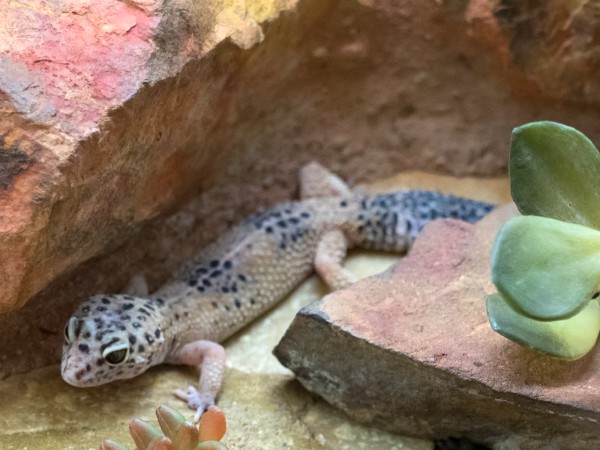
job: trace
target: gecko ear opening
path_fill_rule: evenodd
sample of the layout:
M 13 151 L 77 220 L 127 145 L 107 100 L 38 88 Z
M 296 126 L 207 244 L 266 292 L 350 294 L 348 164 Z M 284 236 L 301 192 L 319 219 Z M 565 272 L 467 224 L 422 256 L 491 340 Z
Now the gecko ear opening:
M 105 349 L 102 353 L 102 355 L 107 364 L 114 366 L 123 363 L 126 359 L 128 355 L 129 351 L 129 345 L 125 343 L 115 343 Z

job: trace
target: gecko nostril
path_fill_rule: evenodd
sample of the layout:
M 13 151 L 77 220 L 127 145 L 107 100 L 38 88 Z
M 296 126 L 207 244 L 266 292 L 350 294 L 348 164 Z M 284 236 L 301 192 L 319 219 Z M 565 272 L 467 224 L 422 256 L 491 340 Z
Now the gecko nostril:
M 85 369 L 82 369 L 77 372 L 76 371 L 75 378 L 78 380 L 80 380 L 83 375 L 84 375 L 86 371 Z

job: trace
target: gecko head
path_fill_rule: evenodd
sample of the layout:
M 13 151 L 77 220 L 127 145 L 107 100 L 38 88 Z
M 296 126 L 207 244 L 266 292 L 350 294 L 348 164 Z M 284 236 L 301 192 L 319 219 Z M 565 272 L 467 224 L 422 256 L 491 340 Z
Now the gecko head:
M 72 386 L 83 387 L 104 384 L 115 380 L 135 377 L 153 365 L 159 363 L 160 350 L 165 342 L 160 309 L 161 300 L 151 300 L 124 295 L 109 296 L 97 295 L 83 302 L 69 319 L 65 327 L 61 369 L 62 378 Z

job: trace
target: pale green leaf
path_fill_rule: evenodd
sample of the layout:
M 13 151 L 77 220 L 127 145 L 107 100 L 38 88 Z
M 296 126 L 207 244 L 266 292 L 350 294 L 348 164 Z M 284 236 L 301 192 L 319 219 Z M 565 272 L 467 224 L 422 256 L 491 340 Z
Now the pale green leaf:
M 490 323 L 495 331 L 519 344 L 539 351 L 558 358 L 570 360 L 580 358 L 586 354 L 594 347 L 600 328 L 600 307 L 595 299 L 590 301 L 585 308 L 575 315 L 567 319 L 551 321 L 540 321 L 523 316 L 512 308 L 499 294 L 487 297 L 487 312 Z
M 576 313 L 585 306 L 595 292 L 600 282 L 600 231 L 590 228 L 547 218 L 532 216 L 523 216 L 511 219 L 501 228 L 496 239 L 492 256 L 492 279 L 502 296 L 511 303 L 512 307 L 531 317 L 543 320 L 565 318 Z
M 533 122 L 514 129 L 511 142 L 509 175 L 511 184 L 512 197 L 522 214 L 543 216 L 580 224 L 600 229 L 600 190 L 598 184 L 600 177 L 600 155 L 591 141 L 584 135 L 573 128 L 553 122 Z

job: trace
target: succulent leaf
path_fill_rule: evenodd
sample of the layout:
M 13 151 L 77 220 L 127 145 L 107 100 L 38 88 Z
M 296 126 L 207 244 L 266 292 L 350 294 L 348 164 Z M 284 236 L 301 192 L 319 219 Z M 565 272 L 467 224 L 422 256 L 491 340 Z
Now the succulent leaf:
M 585 308 L 575 315 L 566 319 L 550 321 L 540 321 L 525 316 L 514 310 L 500 295 L 496 294 L 487 298 L 487 309 L 488 317 L 493 329 L 500 334 L 522 345 L 558 358 L 570 360 L 580 358 L 590 351 L 595 345 L 600 328 L 600 306 L 596 300 L 590 301 Z
M 225 433 L 226 422 L 223 413 L 216 407 L 210 408 L 201 427 L 206 438 L 200 439 L 198 429 L 175 409 L 166 406 L 162 406 L 157 409 L 156 414 L 161 428 L 165 435 L 156 427 L 140 419 L 133 419 L 129 425 L 131 435 L 136 445 L 136 450 L 187 450 L 204 449 L 227 450 L 226 446 L 216 441 L 222 438 Z M 128 450 L 123 444 L 110 440 L 105 440 L 101 445 L 100 450 Z
M 492 256 L 492 278 L 499 292 L 512 307 L 527 316 L 539 320 L 562 319 L 574 315 L 587 305 L 600 283 L 600 231 L 583 226 L 535 216 L 524 216 L 511 219 L 501 228 L 496 239 Z
M 148 450 L 178 450 L 174 447 L 173 443 L 168 437 L 164 436 L 160 436 L 152 441 L 148 447 Z
M 208 441 L 220 441 L 226 433 L 226 418 L 222 411 L 214 406 L 208 409 L 201 417 L 199 425 L 199 439 L 201 442 Z
M 173 442 L 177 450 L 192 450 L 197 444 L 199 440 L 198 435 L 198 431 L 194 425 L 190 422 L 185 422 L 177 431 L 175 437 L 173 438 Z
M 600 190 L 594 189 L 600 176 L 600 155 L 591 141 L 576 129 L 554 122 L 543 121 L 530 123 L 514 129 L 511 141 L 509 172 L 513 199 L 522 214 L 547 217 L 600 229 Z
M 152 441 L 162 436 L 160 430 L 151 424 L 140 419 L 133 419 L 129 425 L 130 433 L 135 443 L 139 450 L 147 450 Z
M 178 430 L 182 425 L 186 423 L 185 417 L 173 408 L 169 407 L 165 405 L 161 405 L 156 411 L 156 414 L 160 428 L 166 436 L 172 440 L 175 436 Z

